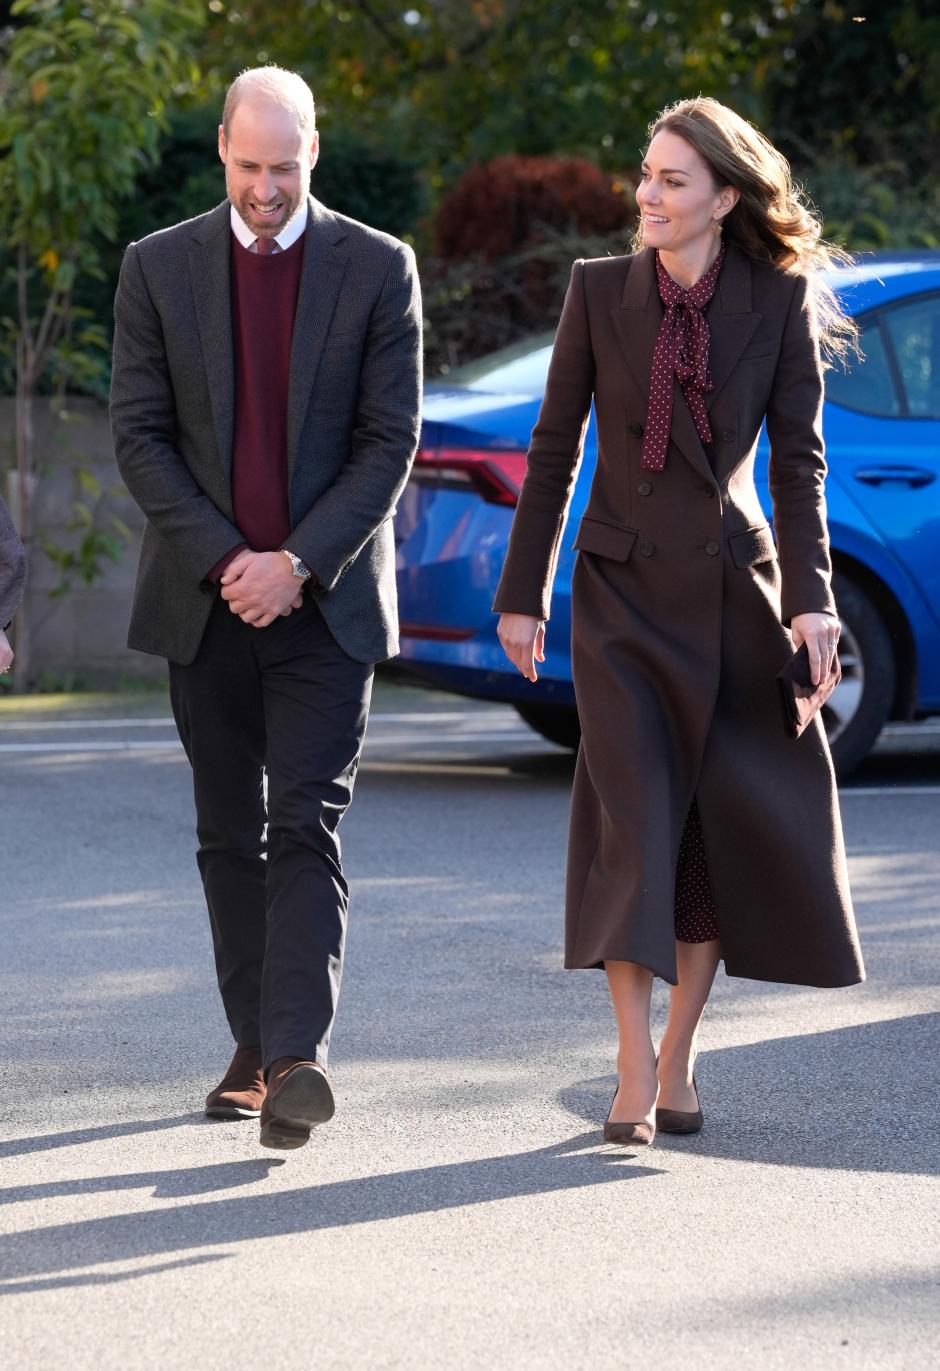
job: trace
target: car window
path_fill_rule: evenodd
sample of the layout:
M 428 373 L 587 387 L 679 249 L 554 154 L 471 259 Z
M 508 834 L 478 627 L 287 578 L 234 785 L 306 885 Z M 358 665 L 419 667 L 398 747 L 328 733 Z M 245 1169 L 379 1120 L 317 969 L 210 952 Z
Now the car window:
M 554 333 L 542 333 L 466 364 L 452 369 L 439 378 L 447 384 L 497 394 L 540 394 L 544 388 L 553 344 Z
M 892 344 L 906 395 L 908 412 L 912 417 L 940 418 L 940 295 L 930 295 L 884 311 L 884 322 Z
M 901 412 L 900 401 L 893 382 L 885 345 L 877 317 L 861 324 L 859 340 L 862 358 L 850 358 L 846 365 L 838 365 L 828 372 L 826 378 L 826 400 L 849 409 L 878 416 L 891 417 L 899 416 Z

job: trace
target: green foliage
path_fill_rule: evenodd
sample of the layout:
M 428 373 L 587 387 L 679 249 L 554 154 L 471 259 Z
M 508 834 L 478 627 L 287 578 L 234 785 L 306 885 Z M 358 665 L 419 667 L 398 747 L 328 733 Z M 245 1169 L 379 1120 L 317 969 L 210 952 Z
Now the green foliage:
M 200 0 L 16 0 L 12 15 L 28 21 L 14 31 L 8 56 L 0 116 L 0 236 L 8 245 L 27 244 L 34 261 L 44 259 L 48 285 L 67 290 L 77 269 L 87 265 L 86 246 L 93 231 L 112 237 L 117 226 L 117 202 L 129 193 L 142 166 L 153 155 L 166 104 L 197 78 L 197 70 L 182 48 L 204 16 Z
M 95 319 L 73 306 L 76 287 L 100 272 L 100 241 L 117 235 L 119 202 L 130 194 L 140 170 L 154 154 L 167 101 L 177 99 L 198 77 L 188 44 L 205 16 L 201 0 L 15 0 L 10 12 L 18 24 L 9 37 L 0 102 L 0 240 L 9 252 L 5 299 L 15 288 L 17 307 L 5 313 L 1 335 L 9 359 L 11 346 L 27 390 L 32 391 L 43 380 L 92 388 L 101 364 L 92 360 L 96 348 L 106 346 L 107 336 Z
M 940 173 L 940 11 L 935 4 L 887 3 L 883 0 L 854 0 L 850 6 L 830 0 L 802 0 L 793 6 L 785 36 L 766 75 L 765 93 L 772 134 L 788 154 L 804 164 L 823 158 L 878 170 L 898 164 L 918 181 Z
M 272 6 L 265 0 L 214 0 L 207 34 L 216 78 L 223 87 L 242 67 L 272 61 L 300 71 L 314 88 L 324 129 L 344 127 L 399 149 L 425 166 L 434 190 L 451 182 L 469 165 L 504 153 L 581 155 L 611 170 L 633 165 L 648 122 L 661 105 L 687 94 L 736 94 L 738 106 L 745 115 L 761 108 L 753 77 L 768 36 L 784 21 L 795 0 L 770 8 L 750 0 L 674 0 L 666 9 L 641 0 L 458 0 L 390 5 L 379 0 L 302 0 Z

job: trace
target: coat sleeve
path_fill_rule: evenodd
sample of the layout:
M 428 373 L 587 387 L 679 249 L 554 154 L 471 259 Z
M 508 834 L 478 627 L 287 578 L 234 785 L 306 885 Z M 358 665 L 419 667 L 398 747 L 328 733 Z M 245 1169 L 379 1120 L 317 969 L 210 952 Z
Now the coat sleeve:
M 8 627 L 18 608 L 24 592 L 27 566 L 25 549 L 5 504 L 0 498 L 0 630 Z
M 395 253 L 370 318 L 361 368 L 350 455 L 336 478 L 293 529 L 283 546 L 298 555 L 315 574 L 321 590 L 330 591 L 370 538 L 392 514 L 409 475 L 418 444 L 422 393 L 422 319 L 420 289 L 413 250 L 403 244 Z
M 528 450 L 526 474 L 513 522 L 507 554 L 493 606 L 495 613 L 523 613 L 543 620 L 549 617 L 552 586 L 568 509 L 583 454 L 583 447 L 595 382 L 595 365 L 586 309 L 583 260 L 575 261 L 554 345 L 544 397 Z
M 766 415 L 766 426 L 770 447 L 769 481 L 782 580 L 782 616 L 784 623 L 803 613 L 837 613 L 831 587 L 831 569 L 824 488 L 827 469 L 822 431 L 823 378 L 811 285 L 806 277 L 798 275 L 784 328 L 781 349 Z
M 125 485 L 155 530 L 198 582 L 234 547 L 245 542 L 240 532 L 198 485 L 175 446 L 176 416 L 175 400 L 159 314 L 149 293 L 136 246 L 132 244 L 124 255 L 115 301 L 115 325 L 110 413 L 116 461 Z

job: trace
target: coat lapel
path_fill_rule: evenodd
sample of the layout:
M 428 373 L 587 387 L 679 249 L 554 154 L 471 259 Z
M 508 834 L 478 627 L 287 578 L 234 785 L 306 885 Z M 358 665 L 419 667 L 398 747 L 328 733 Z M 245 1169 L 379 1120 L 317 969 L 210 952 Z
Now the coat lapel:
M 720 274 L 717 289 L 705 312 L 710 334 L 709 353 L 709 374 L 713 387 L 706 397 L 706 407 L 710 410 L 716 397 L 729 378 L 740 356 L 762 319 L 762 314 L 751 312 L 751 266 L 742 252 L 730 246 Z
M 292 337 L 288 408 L 288 473 L 292 476 L 303 424 L 326 337 L 347 267 L 348 255 L 344 243 L 345 231 L 340 220 L 310 196 L 303 263 Z
M 648 249 L 644 249 L 632 260 L 619 307 L 611 311 L 612 322 L 632 377 L 643 398 L 644 404 L 648 403 L 649 387 L 653 354 L 664 312 L 655 277 L 654 254 Z
M 231 476 L 234 392 L 234 367 L 230 291 L 230 250 L 231 238 L 229 201 L 224 202 L 201 221 L 194 234 L 189 256 L 189 266 L 193 296 L 216 436 L 226 478 Z

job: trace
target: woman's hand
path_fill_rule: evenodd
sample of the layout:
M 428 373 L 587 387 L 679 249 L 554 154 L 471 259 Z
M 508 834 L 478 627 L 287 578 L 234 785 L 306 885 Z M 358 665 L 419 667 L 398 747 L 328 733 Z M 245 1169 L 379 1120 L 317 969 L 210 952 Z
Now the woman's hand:
M 836 616 L 825 613 L 811 613 L 795 616 L 791 621 L 791 634 L 797 649 L 805 642 L 807 646 L 813 684 L 818 685 L 828 679 L 831 672 L 841 629 L 840 622 Z
M 497 631 L 502 648 L 509 659 L 527 679 L 534 683 L 537 679 L 535 663 L 544 661 L 544 645 L 545 627 L 544 622 L 531 616 L 511 613 L 505 613 L 500 616 Z
M 6 673 L 13 662 L 14 653 L 5 632 L 0 628 L 0 674 Z

